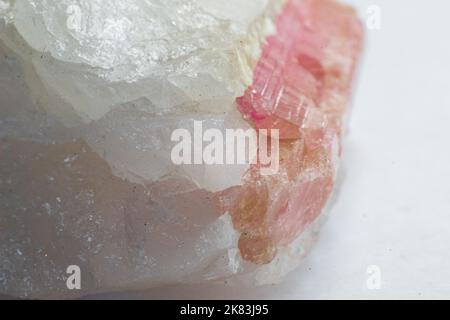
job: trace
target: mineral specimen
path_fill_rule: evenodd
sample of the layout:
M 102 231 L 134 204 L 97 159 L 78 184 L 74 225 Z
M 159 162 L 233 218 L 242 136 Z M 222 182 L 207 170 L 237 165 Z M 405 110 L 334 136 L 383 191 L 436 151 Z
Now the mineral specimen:
M 41 298 L 74 297 L 89 293 L 146 288 L 158 285 L 210 281 L 256 285 L 276 282 L 295 267 L 314 241 L 336 179 L 345 111 L 350 98 L 352 81 L 362 44 L 362 29 L 353 10 L 332 0 L 88 0 L 0 0 L 0 206 L 0 293 L 21 297 Z M 200 134 L 201 143 L 210 141 L 217 161 L 220 147 L 217 138 L 232 130 L 263 133 L 256 138 L 259 151 L 263 141 L 270 148 L 270 159 L 277 162 L 276 171 L 266 174 L 261 160 L 237 163 L 194 161 L 200 151 L 193 147 L 193 162 L 176 163 L 173 159 L 174 133 L 181 129 L 196 135 L 195 127 L 198 123 L 212 135 Z M 81 290 L 72 290 L 68 283 L 70 266 L 78 266 L 81 277 Z M 228 158 L 230 150 L 225 148 L 223 158 Z

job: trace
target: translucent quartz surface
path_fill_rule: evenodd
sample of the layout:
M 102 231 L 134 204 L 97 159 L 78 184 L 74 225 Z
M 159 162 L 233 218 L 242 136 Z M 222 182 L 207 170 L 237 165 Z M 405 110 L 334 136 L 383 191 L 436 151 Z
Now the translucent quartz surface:
M 14 12 L 14 23 L 9 24 L 2 32 L 2 40 L 22 58 L 24 71 L 33 97 L 42 111 L 86 140 L 94 150 L 105 157 L 116 174 L 134 182 L 154 181 L 176 170 L 189 177 L 201 187 L 215 191 L 239 184 L 246 166 L 235 166 L 218 175 L 218 179 L 212 182 L 204 180 L 210 167 L 174 168 L 168 160 L 170 148 L 170 131 L 185 126 L 191 127 L 192 119 L 208 119 L 211 125 L 223 130 L 228 127 L 250 128 L 236 112 L 234 101 L 251 81 L 253 67 L 260 55 L 262 43 L 267 35 L 275 31 L 273 17 L 280 11 L 283 1 L 229 1 L 225 7 L 223 1 L 79 1 L 38 1 L 18 0 L 8 10 Z M 60 135 L 42 135 L 49 142 L 57 141 Z
M 114 0 L 62 0 L 17 0 L 14 5 L 14 25 L 18 34 L 12 41 L 22 38 L 35 52 L 31 57 L 31 62 L 44 83 L 70 105 L 65 110 L 61 110 L 61 104 L 45 106 L 50 111 L 63 116 L 66 123 L 78 120 L 86 122 L 99 119 L 118 104 L 145 97 L 149 100 L 148 109 L 159 112 L 175 112 L 182 105 L 190 109 L 207 108 L 208 112 L 223 112 L 225 106 L 250 82 L 254 65 L 260 54 L 261 41 L 274 30 L 272 20 L 283 1 L 254 0 L 250 1 L 233 0 L 225 2 L 216 0 L 154 0 L 150 1 Z M 219 105 L 211 102 L 222 101 Z

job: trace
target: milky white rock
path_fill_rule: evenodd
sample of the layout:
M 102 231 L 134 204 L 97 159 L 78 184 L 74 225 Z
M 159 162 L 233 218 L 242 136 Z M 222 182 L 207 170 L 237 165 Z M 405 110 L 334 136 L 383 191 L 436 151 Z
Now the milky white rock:
M 17 0 L 14 4 L 14 26 L 18 34 L 37 54 L 32 54 L 32 62 L 42 80 L 57 94 L 70 104 L 67 116 L 72 113 L 86 122 L 99 119 L 118 104 L 144 97 L 149 98 L 150 104 L 146 107 L 161 112 L 173 111 L 183 105 L 189 109 L 203 107 L 209 111 L 223 112 L 225 102 L 233 102 L 232 97 L 244 90 L 251 80 L 253 65 L 259 56 L 261 43 L 268 33 L 273 32 L 272 17 L 282 2 L 265 0 L 245 1 L 236 0 L 228 1 L 184 0 L 145 1 L 101 0 L 45 0 L 41 1 Z M 211 100 L 224 102 L 220 105 L 211 104 Z
M 259 56 L 264 38 L 274 30 L 273 17 L 284 1 L 229 1 L 226 6 L 220 1 L 191 0 L 149 1 L 77 1 L 73 0 L 55 1 L 40 1 L 19 0 L 14 3 L 15 22 L 4 32 L 3 40 L 24 58 L 33 95 L 45 112 L 56 118 L 66 126 L 81 127 L 79 135 L 88 136 L 87 141 L 99 154 L 105 154 L 115 173 L 136 182 L 141 178 L 154 181 L 175 169 L 168 166 L 166 150 L 155 151 L 147 147 L 151 140 L 158 140 L 157 145 L 167 145 L 167 137 L 144 131 L 151 126 L 147 123 L 141 128 L 135 122 L 130 130 L 139 135 L 139 139 L 115 138 L 107 132 L 114 130 L 116 137 L 119 129 L 107 119 L 118 119 L 113 112 L 120 114 L 125 105 L 138 104 L 136 113 L 125 116 L 131 118 L 143 112 L 153 115 L 161 115 L 156 122 L 168 131 L 181 125 L 176 123 L 176 118 L 194 116 L 200 112 L 214 121 L 222 122 L 225 117 L 244 129 L 250 127 L 236 113 L 234 101 L 244 90 L 251 80 L 253 66 Z M 214 191 L 238 184 L 245 167 L 235 166 L 235 173 L 211 186 L 203 182 L 206 168 L 187 173 L 201 186 Z M 116 151 L 125 143 L 134 149 L 125 168 L 123 159 Z

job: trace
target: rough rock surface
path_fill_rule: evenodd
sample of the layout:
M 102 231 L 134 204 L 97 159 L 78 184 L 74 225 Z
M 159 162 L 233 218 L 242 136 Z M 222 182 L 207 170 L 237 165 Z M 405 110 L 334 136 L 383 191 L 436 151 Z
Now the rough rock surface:
M 248 0 L 173 0 L 88 0 L 0 0 L 0 218 L 0 293 L 21 297 L 44 298 L 77 296 L 88 293 L 140 288 L 173 283 L 211 281 L 259 284 L 276 282 L 296 266 L 313 242 L 336 178 L 345 110 L 350 98 L 352 80 L 362 43 L 362 30 L 353 10 L 330 0 Z M 204 128 L 278 129 L 280 133 L 280 170 L 274 175 L 262 175 L 260 165 L 174 165 L 171 160 L 171 133 L 178 128 L 192 128 L 194 121 L 203 121 Z M 69 291 L 66 286 L 66 268 L 71 265 L 78 265 L 82 272 L 82 290 Z

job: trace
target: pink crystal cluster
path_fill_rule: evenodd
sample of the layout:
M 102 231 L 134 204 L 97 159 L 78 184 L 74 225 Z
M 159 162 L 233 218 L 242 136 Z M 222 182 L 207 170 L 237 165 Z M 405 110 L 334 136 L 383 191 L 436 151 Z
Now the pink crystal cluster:
M 258 129 L 278 129 L 280 134 L 280 171 L 274 176 L 263 176 L 257 166 L 253 166 L 244 178 L 245 184 L 233 200 L 229 202 L 229 194 L 223 196 L 224 203 L 229 203 L 234 225 L 241 233 L 239 248 L 244 259 L 259 264 L 269 263 L 276 255 L 278 247 L 289 244 L 321 213 L 329 197 L 336 178 L 337 160 L 340 154 L 340 138 L 343 128 L 343 118 L 349 101 L 352 81 L 357 61 L 361 51 L 363 35 L 362 27 L 353 9 L 331 0 L 290 0 L 277 20 L 277 33 L 269 38 L 254 72 L 253 82 L 242 97 L 237 99 L 237 105 L 244 117 Z

